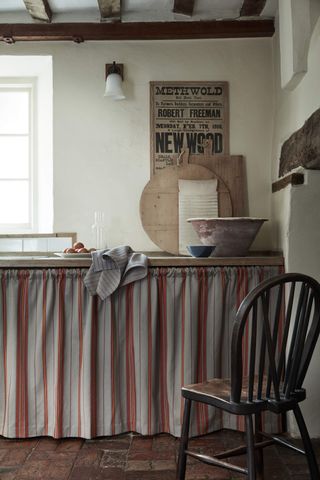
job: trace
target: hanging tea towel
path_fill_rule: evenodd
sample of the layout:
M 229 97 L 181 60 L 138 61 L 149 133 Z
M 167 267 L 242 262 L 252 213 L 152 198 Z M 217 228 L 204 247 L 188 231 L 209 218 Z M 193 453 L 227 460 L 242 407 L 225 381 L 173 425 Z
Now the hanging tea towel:
M 83 282 L 91 295 L 98 295 L 103 300 L 109 297 L 116 289 L 140 279 L 144 278 L 147 274 L 148 259 L 146 255 L 134 252 L 130 246 L 120 246 L 107 250 L 99 250 L 92 253 L 92 263 L 88 272 Z

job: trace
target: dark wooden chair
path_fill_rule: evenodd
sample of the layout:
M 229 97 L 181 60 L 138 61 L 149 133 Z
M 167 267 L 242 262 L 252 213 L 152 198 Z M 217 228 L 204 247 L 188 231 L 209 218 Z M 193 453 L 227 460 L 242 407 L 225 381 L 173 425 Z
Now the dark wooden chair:
M 306 456 L 310 472 L 310 479 L 320 479 L 317 463 L 308 432 L 299 405 L 306 398 L 306 394 L 303 383 L 320 331 L 320 284 L 315 280 L 303 274 L 282 274 L 263 282 L 250 292 L 239 307 L 235 320 L 231 342 L 231 378 L 226 380 L 215 379 L 182 388 L 182 395 L 185 399 L 184 415 L 177 473 L 177 479 L 181 480 L 185 478 L 187 455 L 209 464 L 225 468 L 248 475 L 249 480 L 263 479 L 263 448 L 277 442 Z M 220 453 L 213 457 L 188 450 L 188 440 L 191 402 L 202 402 L 236 415 L 244 415 L 245 419 L 246 445 Z M 302 439 L 303 449 L 298 448 L 280 436 L 268 434 L 262 431 L 261 414 L 264 410 L 285 416 L 286 412 L 293 411 Z M 247 453 L 247 469 L 228 462 L 223 459 Z M 242 343 L 245 336 L 248 347 L 245 351 Z

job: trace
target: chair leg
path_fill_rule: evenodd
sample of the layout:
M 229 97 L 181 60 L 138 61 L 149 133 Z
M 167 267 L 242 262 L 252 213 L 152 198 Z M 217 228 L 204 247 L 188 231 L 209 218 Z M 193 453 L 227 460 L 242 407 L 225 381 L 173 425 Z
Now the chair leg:
M 287 412 L 285 412 L 281 414 L 281 421 L 282 433 L 287 433 L 288 430 L 287 425 Z
M 178 480 L 184 480 L 185 478 L 186 465 L 187 455 L 184 453 L 188 446 L 189 426 L 190 422 L 191 400 L 189 399 L 185 399 L 184 410 L 183 422 L 181 436 L 179 451 L 179 455 L 178 462 L 176 478 Z
M 306 455 L 311 477 L 312 480 L 319 480 L 320 478 L 319 470 L 317 462 L 311 441 L 309 435 L 302 413 L 298 404 L 293 411 L 299 428 Z
M 264 475 L 263 471 L 264 469 L 263 452 L 263 448 L 259 448 L 255 450 L 256 468 L 256 479 L 259 480 L 264 480 Z M 261 413 L 259 413 L 255 415 L 255 438 L 257 442 L 263 441 L 263 437 L 259 432 L 263 431 L 262 430 L 262 422 Z
M 256 480 L 255 463 L 255 456 L 253 426 L 252 415 L 246 415 L 245 417 L 246 429 L 246 435 L 247 457 L 248 479 L 249 480 Z

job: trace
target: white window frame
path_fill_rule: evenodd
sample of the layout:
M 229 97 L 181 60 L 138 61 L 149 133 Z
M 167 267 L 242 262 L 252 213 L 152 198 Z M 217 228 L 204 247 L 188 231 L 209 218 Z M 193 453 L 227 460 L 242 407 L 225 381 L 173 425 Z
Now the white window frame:
M 28 233 L 36 231 L 38 227 L 37 210 L 36 206 L 37 202 L 37 185 L 38 181 L 37 168 L 37 150 L 36 146 L 37 130 L 36 102 L 37 94 L 37 79 L 33 77 L 24 78 L 20 77 L 10 78 L 1 78 L 0 79 L 0 91 L 23 91 L 29 93 L 29 130 L 27 134 L 0 134 L 0 136 L 28 136 L 29 140 L 29 169 L 28 173 L 29 187 L 29 223 L 7 223 L 9 224 L 0 223 L 0 232 L 13 233 Z M 0 179 L 0 185 L 3 180 L 27 180 L 10 178 L 7 179 Z
M 5 234 L 13 233 L 52 233 L 54 229 L 53 178 L 53 60 L 52 55 L 16 55 L 0 55 L 0 82 L 5 83 L 34 83 L 33 108 L 34 106 L 33 124 L 34 128 L 33 133 L 34 136 L 33 141 L 33 213 L 32 224 L 30 229 L 23 230 L 1 231 Z

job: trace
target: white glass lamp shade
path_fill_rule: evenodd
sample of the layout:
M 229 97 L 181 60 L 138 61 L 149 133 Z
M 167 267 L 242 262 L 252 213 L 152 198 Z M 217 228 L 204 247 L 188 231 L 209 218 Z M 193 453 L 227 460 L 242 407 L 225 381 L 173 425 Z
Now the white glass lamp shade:
M 116 73 L 109 73 L 106 79 L 106 87 L 105 91 L 104 96 L 108 96 L 113 98 L 115 100 L 122 100 L 126 98 L 123 92 L 122 87 L 122 79 L 120 74 Z

